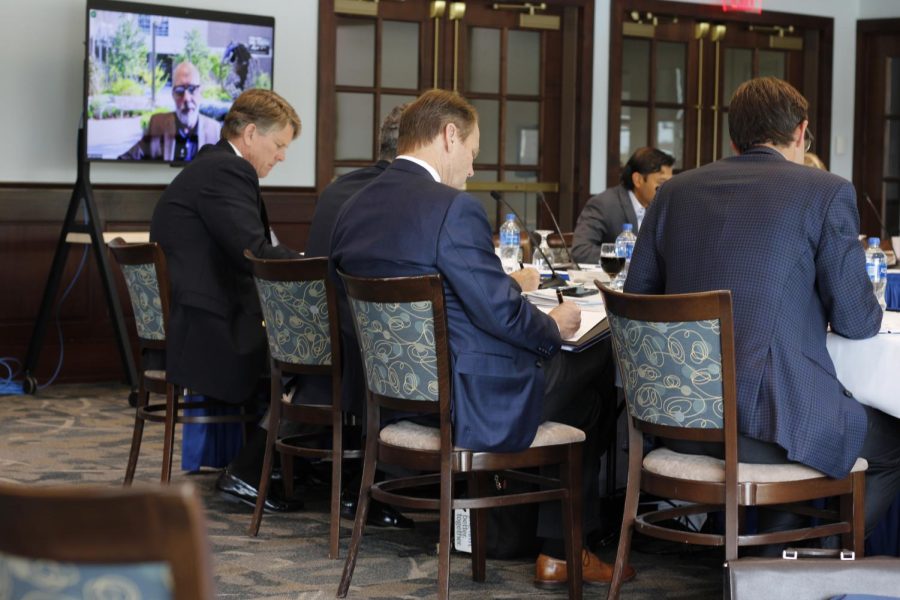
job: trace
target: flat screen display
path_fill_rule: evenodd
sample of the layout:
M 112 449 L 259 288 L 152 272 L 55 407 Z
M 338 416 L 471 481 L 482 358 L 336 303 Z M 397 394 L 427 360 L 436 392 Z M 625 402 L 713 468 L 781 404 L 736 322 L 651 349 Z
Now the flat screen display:
M 218 142 L 222 121 L 235 98 L 248 88 L 272 88 L 273 79 L 274 18 L 178 7 L 107 0 L 88 0 L 84 100 L 86 159 L 92 161 L 125 161 L 155 163 L 182 163 L 190 161 L 204 144 Z

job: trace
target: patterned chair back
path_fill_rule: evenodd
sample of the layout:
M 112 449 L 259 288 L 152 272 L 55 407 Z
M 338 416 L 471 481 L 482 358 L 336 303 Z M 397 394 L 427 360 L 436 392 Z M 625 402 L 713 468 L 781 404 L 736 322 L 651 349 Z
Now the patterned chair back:
M 716 320 L 677 322 L 655 322 L 629 319 L 608 312 L 609 325 L 613 338 L 613 345 L 629 412 L 634 418 L 655 424 L 691 428 L 723 428 L 723 397 L 720 337 L 720 322 Z
M 132 305 L 138 338 L 143 341 L 159 344 L 165 342 L 168 317 L 168 284 L 165 257 L 161 249 L 155 242 L 143 243 L 127 243 L 119 237 L 109 243 L 110 248 L 121 268 Z
M 373 393 L 400 399 L 438 402 L 438 381 L 434 326 L 434 316 L 432 303 L 428 301 L 410 302 L 369 302 L 350 298 L 350 303 L 366 377 L 368 389 Z
M 280 281 L 268 280 L 255 276 L 255 281 L 265 322 L 270 354 L 275 360 L 294 365 L 331 365 L 332 351 L 329 310 L 325 279 L 302 281 Z

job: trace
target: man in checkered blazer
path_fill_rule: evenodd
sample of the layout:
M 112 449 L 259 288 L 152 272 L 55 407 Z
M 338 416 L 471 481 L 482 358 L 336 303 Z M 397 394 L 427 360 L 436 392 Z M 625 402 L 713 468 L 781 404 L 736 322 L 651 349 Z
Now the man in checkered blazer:
M 646 215 L 634 251 L 624 291 L 638 293 L 682 293 L 724 289 L 732 291 L 735 327 L 740 461 L 761 463 L 800 462 L 833 477 L 844 477 L 860 455 L 869 461 L 866 489 L 866 528 L 869 533 L 900 490 L 900 421 L 859 403 L 837 378 L 826 345 L 826 329 L 852 339 L 868 338 L 879 331 L 882 314 L 866 275 L 864 251 L 858 240 L 859 222 L 854 187 L 841 177 L 802 165 L 808 124 L 806 99 L 787 82 L 769 77 L 750 80 L 738 87 L 728 108 L 729 130 L 736 155 L 678 175 L 662 186 Z M 712 449 L 694 446 L 683 450 L 708 454 Z M 772 521 L 761 526 L 776 530 L 787 524 Z

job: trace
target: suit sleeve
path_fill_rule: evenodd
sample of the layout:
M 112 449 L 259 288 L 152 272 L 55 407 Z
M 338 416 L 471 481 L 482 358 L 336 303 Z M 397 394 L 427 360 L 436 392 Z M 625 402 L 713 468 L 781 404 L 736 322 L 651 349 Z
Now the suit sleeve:
M 651 204 L 643 220 L 642 225 L 636 241 L 628 271 L 624 291 L 630 293 L 655 294 L 664 294 L 666 289 L 665 274 L 665 268 L 663 258 L 658 249 L 661 244 L 659 239 L 662 208 L 665 203 L 662 198 L 658 198 Z
M 587 203 L 579 216 L 574 233 L 572 251 L 573 257 L 577 262 L 594 263 L 600 263 L 600 246 L 607 233 L 607 223 L 602 210 L 599 197 L 594 197 Z
M 865 270 L 865 253 L 858 240 L 859 222 L 855 193 L 851 183 L 845 182 L 831 200 L 824 220 L 822 234 L 815 259 L 817 286 L 833 331 L 842 336 L 853 339 L 860 339 L 870 337 L 878 333 L 883 315 Z
M 526 301 L 517 285 L 503 270 L 493 248 L 490 227 L 480 203 L 468 194 L 460 194 L 451 203 L 439 236 L 437 252 L 437 266 L 449 286 L 459 298 L 467 314 L 475 326 L 492 336 L 544 357 L 549 357 L 559 350 L 561 343 L 559 331 L 554 320 Z
M 251 273 L 250 265 L 243 255 L 244 250 L 248 249 L 258 258 L 294 258 L 300 256 L 297 252 L 282 246 L 274 247 L 268 242 L 264 225 L 261 216 L 256 175 L 249 163 L 240 165 L 235 161 L 224 161 L 219 164 L 201 190 L 197 205 L 202 219 L 213 240 L 227 256 L 233 267 L 240 271 Z

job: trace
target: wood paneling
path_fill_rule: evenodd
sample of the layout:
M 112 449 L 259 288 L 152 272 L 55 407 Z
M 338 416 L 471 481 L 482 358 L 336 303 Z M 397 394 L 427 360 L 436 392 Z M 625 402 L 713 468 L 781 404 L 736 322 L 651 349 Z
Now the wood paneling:
M 1 184 L 0 189 L 0 337 L 0 357 L 24 360 L 72 190 L 63 186 L 30 184 Z M 94 256 L 89 253 L 79 276 L 58 313 L 63 342 L 63 359 L 58 381 L 87 381 L 124 380 L 125 376 L 117 350 Z M 162 187 L 99 186 L 94 188 L 95 200 L 105 223 L 105 230 L 146 231 Z M 272 224 L 282 244 L 299 249 L 304 249 L 317 197 L 312 189 L 264 188 L 263 193 Z M 36 371 L 39 384 L 45 383 L 55 370 L 60 358 L 59 334 L 54 319 L 48 326 Z M 71 245 L 60 288 L 60 296 L 68 287 L 77 271 L 86 246 Z M 130 306 L 119 269 L 110 256 L 113 272 L 132 341 L 135 339 Z

